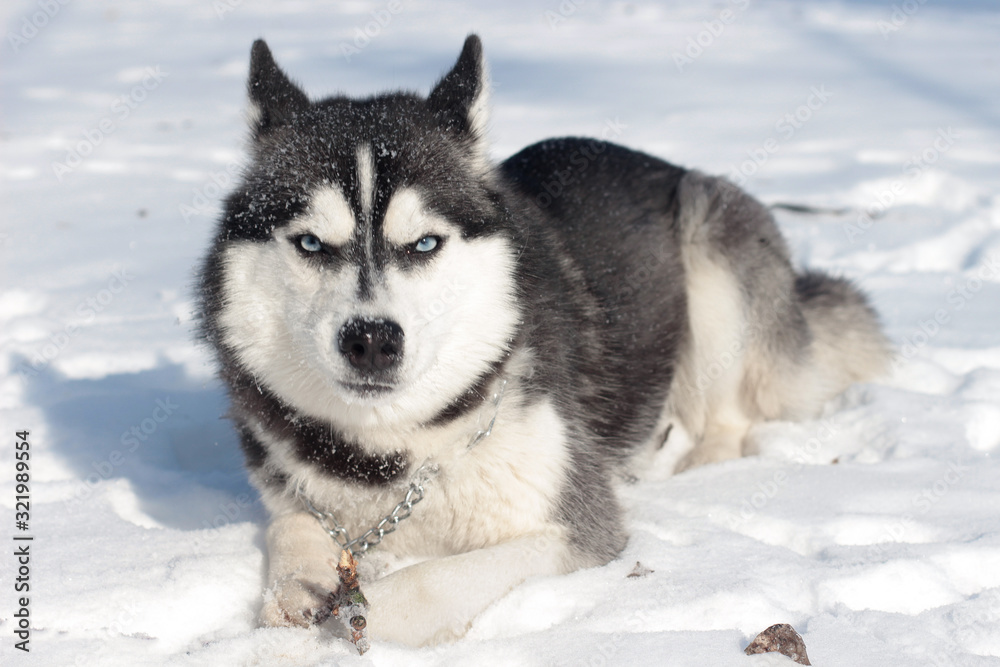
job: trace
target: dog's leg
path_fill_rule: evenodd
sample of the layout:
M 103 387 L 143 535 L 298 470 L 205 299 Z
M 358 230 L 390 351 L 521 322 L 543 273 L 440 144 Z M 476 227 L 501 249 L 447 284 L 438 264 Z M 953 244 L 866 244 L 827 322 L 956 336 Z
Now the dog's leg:
M 412 565 L 362 587 L 371 605 L 368 615 L 368 626 L 373 639 L 396 642 L 417 646 L 455 640 L 465 634 L 471 622 L 492 603 L 532 576 L 562 574 L 574 570 L 560 530 L 550 534 L 535 534 L 490 547 Z
M 340 554 L 339 549 L 313 516 L 304 512 L 275 516 L 268 528 L 266 538 L 269 562 L 268 571 L 268 587 L 265 593 L 265 602 L 260 615 L 261 624 L 269 626 L 307 626 L 321 620 L 328 611 L 328 598 L 339 587 L 339 578 L 336 568 Z
M 718 462 L 743 456 L 743 442 L 752 423 L 749 419 L 736 419 L 725 421 L 716 419 L 709 423 L 703 436 L 691 451 L 676 465 L 675 472 L 679 472 L 705 464 Z

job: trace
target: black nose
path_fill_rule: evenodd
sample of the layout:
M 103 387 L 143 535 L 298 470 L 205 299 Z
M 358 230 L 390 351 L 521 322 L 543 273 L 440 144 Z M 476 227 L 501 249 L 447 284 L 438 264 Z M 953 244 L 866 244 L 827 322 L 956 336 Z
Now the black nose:
M 339 331 L 339 349 L 353 367 L 363 372 L 388 371 L 401 360 L 403 352 L 404 333 L 400 326 L 394 322 L 385 320 L 355 319 L 347 322 Z

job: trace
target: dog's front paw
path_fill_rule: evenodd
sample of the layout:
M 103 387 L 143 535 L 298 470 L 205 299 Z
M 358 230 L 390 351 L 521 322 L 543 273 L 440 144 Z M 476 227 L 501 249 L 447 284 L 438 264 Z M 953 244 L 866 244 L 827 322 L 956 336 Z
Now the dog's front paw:
M 294 626 L 305 627 L 323 623 L 331 616 L 339 583 L 313 580 L 305 577 L 294 576 L 277 580 L 264 593 L 264 604 L 260 614 L 260 625 L 275 627 L 290 627 Z

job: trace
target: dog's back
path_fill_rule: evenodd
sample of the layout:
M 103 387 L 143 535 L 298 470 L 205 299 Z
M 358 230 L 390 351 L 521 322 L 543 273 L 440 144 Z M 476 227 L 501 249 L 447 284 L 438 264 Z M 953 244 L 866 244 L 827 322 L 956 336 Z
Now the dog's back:
M 506 161 L 501 169 L 553 232 L 556 248 L 570 256 L 602 312 L 595 322 L 605 346 L 603 354 L 604 407 L 619 425 L 613 446 L 637 445 L 648 440 L 659 443 L 672 422 L 680 422 L 695 442 L 695 448 L 681 464 L 682 468 L 741 455 L 743 441 L 753 423 L 770 419 L 800 419 L 816 415 L 824 403 L 852 383 L 877 377 L 887 366 L 889 348 L 868 301 L 849 282 L 814 271 L 796 275 L 787 246 L 767 208 L 725 180 L 686 170 L 639 152 L 593 140 L 559 138 L 531 146 Z M 633 427 L 636 438 L 630 439 L 621 426 Z

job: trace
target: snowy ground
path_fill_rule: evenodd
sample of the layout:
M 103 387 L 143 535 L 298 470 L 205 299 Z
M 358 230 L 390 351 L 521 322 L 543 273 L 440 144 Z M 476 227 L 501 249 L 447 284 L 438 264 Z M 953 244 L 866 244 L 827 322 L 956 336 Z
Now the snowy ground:
M 22 0 L 4 3 L 6 34 L 0 52 L 0 179 L 3 191 L 0 414 L 6 440 L 0 466 L 0 659 L 3 665 L 626 665 L 762 665 L 785 661 L 744 657 L 742 647 L 772 622 L 790 622 L 802 633 L 814 665 L 1000 665 L 1000 87 L 1000 9 L 993 0 L 666 3 L 553 0 L 547 3 L 370 2 L 112 1 Z M 469 30 L 482 34 L 496 84 L 492 136 L 497 158 L 546 135 L 601 135 L 688 166 L 729 175 L 764 200 L 854 208 L 848 216 L 778 216 L 801 262 L 855 278 L 871 295 L 900 354 L 892 377 L 851 390 L 814 423 L 769 425 L 761 430 L 762 455 L 639 483 L 626 490 L 632 538 L 621 558 L 603 568 L 528 582 L 487 611 L 464 641 L 432 651 L 377 644 L 364 658 L 320 632 L 254 629 L 262 582 L 262 510 L 246 480 L 206 353 L 191 342 L 191 271 L 208 238 L 221 190 L 241 153 L 243 82 L 251 40 L 265 35 L 280 62 L 313 93 L 366 93 L 398 85 L 424 90 L 451 64 Z M 30 655 L 14 649 L 17 603 L 13 534 L 30 535 Z M 31 430 L 30 529 L 15 531 L 14 431 Z M 652 573 L 626 579 L 638 561 Z

